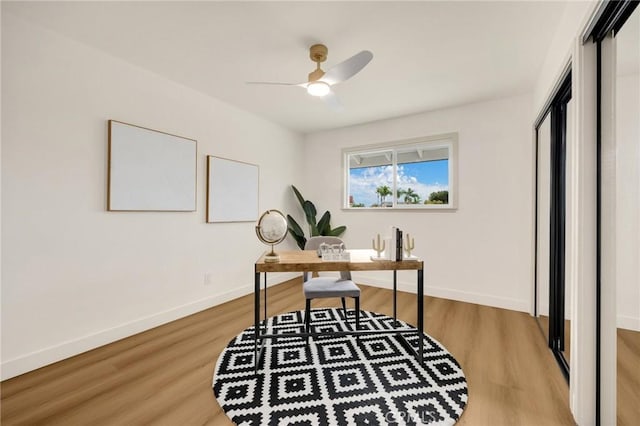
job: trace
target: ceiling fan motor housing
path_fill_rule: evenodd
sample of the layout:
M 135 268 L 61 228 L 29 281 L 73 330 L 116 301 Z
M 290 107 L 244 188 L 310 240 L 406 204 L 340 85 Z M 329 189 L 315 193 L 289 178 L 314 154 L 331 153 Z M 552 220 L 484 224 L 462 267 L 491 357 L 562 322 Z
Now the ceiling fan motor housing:
M 317 63 L 317 68 L 313 72 L 309 73 L 308 77 L 308 81 L 310 82 L 319 80 L 325 73 L 320 67 L 320 63 L 326 61 L 328 52 L 328 50 L 326 46 L 322 44 L 316 44 L 310 47 L 310 56 L 311 60 Z
M 317 62 L 322 62 L 326 61 L 328 52 L 328 50 L 326 46 L 322 44 L 315 44 L 310 47 L 310 57 L 312 61 Z

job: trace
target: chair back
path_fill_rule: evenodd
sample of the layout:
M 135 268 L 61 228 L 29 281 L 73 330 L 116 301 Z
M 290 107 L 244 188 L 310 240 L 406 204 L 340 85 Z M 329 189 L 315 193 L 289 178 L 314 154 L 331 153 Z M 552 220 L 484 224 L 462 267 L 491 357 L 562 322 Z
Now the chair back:
M 313 236 L 308 239 L 305 244 L 305 250 L 315 250 L 317 251 L 321 244 L 325 243 L 330 245 L 337 244 L 345 244 L 341 238 L 332 236 Z M 350 271 L 340 271 L 341 278 L 347 280 L 351 280 L 351 275 Z M 308 272 L 304 272 L 303 276 L 303 280 L 306 281 L 308 280 Z
M 306 242 L 305 246 L 305 250 L 317 250 L 322 243 L 330 244 L 330 245 L 343 243 L 342 239 L 338 237 L 328 236 L 315 236 L 309 238 Z

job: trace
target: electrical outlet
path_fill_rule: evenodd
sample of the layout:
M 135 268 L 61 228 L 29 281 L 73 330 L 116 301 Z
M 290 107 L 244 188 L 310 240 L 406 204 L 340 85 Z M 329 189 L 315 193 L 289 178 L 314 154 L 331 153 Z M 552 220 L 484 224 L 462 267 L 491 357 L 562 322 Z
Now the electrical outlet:
M 204 285 L 212 285 L 214 282 L 214 274 L 210 272 L 209 272 L 205 274 Z

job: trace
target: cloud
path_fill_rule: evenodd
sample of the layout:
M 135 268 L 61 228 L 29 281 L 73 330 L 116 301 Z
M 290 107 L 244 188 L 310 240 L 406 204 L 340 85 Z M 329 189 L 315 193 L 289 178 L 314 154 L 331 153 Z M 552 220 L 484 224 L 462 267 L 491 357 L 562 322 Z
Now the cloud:
M 352 195 L 355 203 L 364 203 L 366 207 L 379 202 L 376 192 L 377 188 L 384 185 L 393 188 L 393 167 L 389 165 L 387 166 L 370 167 L 356 171 L 352 171 L 349 182 L 350 186 L 350 195 Z M 419 182 L 417 177 L 407 175 L 403 167 L 399 165 L 398 170 L 398 188 L 405 189 L 411 188 L 415 192 L 419 194 L 421 201 L 428 199 L 429 195 L 433 192 L 448 190 L 448 185 L 435 182 L 427 183 Z M 391 197 L 387 197 L 387 201 L 391 201 Z

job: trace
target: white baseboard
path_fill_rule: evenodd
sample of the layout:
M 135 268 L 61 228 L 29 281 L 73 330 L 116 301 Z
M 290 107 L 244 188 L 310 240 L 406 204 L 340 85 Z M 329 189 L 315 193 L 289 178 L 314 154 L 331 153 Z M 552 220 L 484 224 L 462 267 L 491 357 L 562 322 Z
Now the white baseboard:
M 248 294 L 253 293 L 253 284 L 236 288 L 227 292 L 185 304 L 108 329 L 74 339 L 9 360 L 3 361 L 0 367 L 0 379 L 5 380 L 99 347 L 167 323 L 193 314 Z M 269 286 L 277 284 L 298 277 L 300 273 L 269 274 Z
M 618 315 L 617 318 L 617 327 L 629 330 L 636 331 L 640 331 L 640 318 L 635 317 Z
M 425 295 L 465 302 L 500 308 L 523 312 L 530 313 L 530 305 L 529 301 L 484 294 L 463 291 L 425 285 Z M 352 276 L 355 281 L 364 285 L 370 285 L 383 288 L 392 288 L 392 282 L 388 279 L 379 279 L 369 276 L 359 278 L 359 274 L 354 272 Z M 398 280 L 398 290 L 412 293 L 416 293 L 416 283 L 403 280 Z

